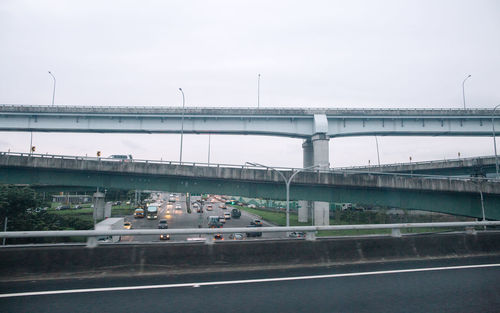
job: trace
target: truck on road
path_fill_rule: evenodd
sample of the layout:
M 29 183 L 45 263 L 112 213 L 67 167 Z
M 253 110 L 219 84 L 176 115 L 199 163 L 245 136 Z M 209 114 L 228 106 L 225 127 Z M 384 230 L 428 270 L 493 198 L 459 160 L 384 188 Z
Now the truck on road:
M 108 218 L 100 222 L 95 225 L 95 230 L 119 230 L 123 229 L 124 219 L 125 218 Z M 121 236 L 106 236 L 102 235 L 104 236 L 98 236 L 97 239 L 100 242 L 108 242 L 112 243 L 119 242 Z

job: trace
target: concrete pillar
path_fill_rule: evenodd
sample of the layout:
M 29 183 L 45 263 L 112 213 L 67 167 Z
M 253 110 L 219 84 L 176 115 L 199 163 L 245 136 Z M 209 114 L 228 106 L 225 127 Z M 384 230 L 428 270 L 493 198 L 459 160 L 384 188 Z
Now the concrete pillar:
M 313 147 L 314 165 L 319 165 L 321 169 L 329 169 L 330 165 L 329 160 L 329 140 L 328 136 L 324 133 L 317 133 L 312 138 Z M 329 202 L 314 201 L 313 205 L 314 207 L 313 211 L 314 213 L 314 225 L 318 226 L 322 226 L 329 225 Z
M 104 200 L 105 196 L 104 193 L 98 192 L 97 192 L 93 194 L 93 203 L 94 207 L 93 214 L 94 220 L 99 220 L 104 219 L 105 215 L 104 212 L 105 204 Z
M 310 201 L 303 200 L 299 200 L 298 203 L 299 206 L 298 211 L 298 221 L 303 223 L 308 222 L 309 210 L 309 205 Z
M 312 139 L 313 149 L 313 165 L 320 165 L 320 169 L 329 169 L 329 139 L 327 135 L 323 133 L 313 135 Z
M 322 226 L 329 225 L 329 203 L 327 202 L 318 201 L 314 201 L 314 225 L 317 226 Z
M 111 217 L 112 213 L 112 202 L 106 202 L 104 210 L 104 218 L 108 218 Z
M 302 145 L 303 151 L 303 168 L 308 167 L 313 165 L 314 160 L 313 151 L 314 153 L 313 146 L 313 142 L 309 139 L 305 139 Z M 304 223 L 308 222 L 309 215 L 309 211 L 311 206 L 311 201 L 299 200 L 298 217 L 298 221 Z
M 308 167 L 314 165 L 314 157 L 313 152 L 314 154 L 313 145 L 311 139 L 305 139 L 302 145 L 303 151 L 303 167 Z

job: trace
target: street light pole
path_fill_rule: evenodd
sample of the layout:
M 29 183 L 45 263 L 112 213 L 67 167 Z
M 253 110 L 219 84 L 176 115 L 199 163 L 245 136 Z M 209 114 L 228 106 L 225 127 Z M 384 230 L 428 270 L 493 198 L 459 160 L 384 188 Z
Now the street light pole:
M 258 98 L 257 96 L 258 104 L 258 108 L 260 108 L 260 78 L 261 76 L 259 72 L 258 77 Z
M 178 162 L 182 163 L 182 157 L 183 139 L 183 130 L 184 116 L 185 102 L 185 98 L 184 93 L 182 89 L 183 88 L 179 88 L 179 90 L 182 94 L 182 104 L 183 102 L 182 110 L 181 127 L 181 133 L 180 150 L 180 161 Z
M 499 166 L 497 152 L 496 141 L 496 137 L 494 123 L 495 113 L 496 109 L 500 106 L 500 104 L 494 107 L 492 114 L 492 132 L 494 144 L 495 160 L 496 175 L 496 179 L 500 178 L 499 177 Z
M 288 228 L 290 223 L 289 218 L 289 211 L 290 207 L 289 204 L 290 186 L 291 182 L 296 175 L 301 172 L 307 170 L 319 167 L 321 165 L 315 165 L 300 169 L 295 170 L 291 171 L 293 172 L 291 176 L 287 179 L 284 174 L 272 167 L 271 167 L 257 163 L 250 162 L 246 162 L 246 164 L 263 167 L 270 169 L 276 172 L 282 177 L 285 182 L 286 186 L 286 225 Z
M 211 134 L 209 134 L 208 141 L 208 165 L 210 165 L 210 150 L 211 138 Z
M 55 76 L 50 72 L 52 71 L 48 71 L 48 72 L 52 77 L 54 81 L 53 88 L 53 94 L 52 101 L 52 105 L 54 105 L 55 96 L 56 84 L 56 80 Z
M 463 99 L 464 109 L 466 109 L 465 95 L 464 86 L 465 83 L 467 79 L 471 77 L 471 75 L 469 75 L 463 80 L 462 87 L 463 95 Z
M 379 149 L 378 140 L 377 136 L 375 136 L 376 146 L 377 152 L 378 164 L 379 170 L 381 170 L 380 167 L 380 162 Z

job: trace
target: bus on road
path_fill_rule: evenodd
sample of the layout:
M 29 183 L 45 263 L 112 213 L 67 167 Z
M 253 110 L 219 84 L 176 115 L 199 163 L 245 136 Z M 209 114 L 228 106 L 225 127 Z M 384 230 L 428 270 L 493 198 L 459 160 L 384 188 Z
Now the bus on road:
M 147 206 L 147 219 L 157 219 L 158 215 L 158 205 L 154 204 Z

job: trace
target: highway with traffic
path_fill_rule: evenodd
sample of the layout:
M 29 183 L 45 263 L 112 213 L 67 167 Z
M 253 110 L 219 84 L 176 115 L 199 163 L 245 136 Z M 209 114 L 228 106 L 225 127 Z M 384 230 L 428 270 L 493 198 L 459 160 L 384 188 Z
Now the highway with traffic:
M 0 311 L 5 313 L 16 312 L 48 312 L 52 313 L 81 312 L 221 312 L 366 312 L 427 312 L 500 312 L 500 256 L 478 257 L 449 258 L 439 260 L 425 259 L 414 261 L 400 261 L 338 265 L 323 267 L 279 267 L 265 270 L 230 268 L 224 271 L 206 271 L 195 273 L 169 272 L 155 275 L 102 277 L 74 279 L 59 279 L 36 281 L 0 281 Z
M 186 195 L 173 193 L 159 193 L 154 201 L 158 206 L 158 213 L 156 219 L 140 218 L 136 218 L 132 215 L 125 217 L 125 222 L 130 222 L 132 225 L 132 229 L 157 229 L 160 220 L 166 220 L 168 225 L 168 229 L 199 228 L 209 228 L 209 217 L 214 216 L 223 217 L 225 213 L 230 213 L 233 208 L 229 205 L 226 206 L 222 199 L 210 195 L 202 204 L 197 200 L 201 200 L 199 196 L 189 198 L 191 203 L 196 203 L 195 205 L 191 204 L 190 213 L 187 208 Z M 223 227 L 246 227 L 251 225 L 255 220 L 260 218 L 242 210 L 241 215 L 238 219 L 233 217 L 224 219 Z M 122 236 L 120 241 L 125 242 L 140 241 L 155 242 L 162 241 L 159 236 Z M 192 236 L 187 235 L 171 235 L 168 241 L 203 240 L 207 236 L 203 235 Z M 244 233 L 241 239 L 278 238 L 286 237 L 286 233 L 263 233 L 262 236 L 248 237 Z M 262 227 L 273 226 L 262 219 Z M 219 239 L 230 240 L 229 236 L 223 236 Z M 198 213 L 197 207 L 201 208 Z M 235 240 L 241 238 L 237 236 Z

